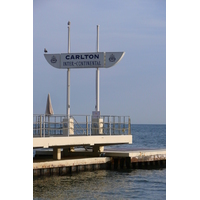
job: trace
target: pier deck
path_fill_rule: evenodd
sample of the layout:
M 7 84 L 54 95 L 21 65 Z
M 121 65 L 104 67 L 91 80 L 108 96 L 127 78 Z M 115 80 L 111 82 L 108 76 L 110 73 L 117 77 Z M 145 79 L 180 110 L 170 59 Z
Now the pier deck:
M 117 150 L 111 149 L 113 150 L 108 150 L 104 151 L 105 155 L 105 156 L 114 157 L 121 157 L 119 158 L 127 157 L 131 158 L 131 162 L 144 162 L 153 161 L 162 160 L 166 160 L 166 149 L 145 149 L 127 150 Z
M 48 156 L 45 159 L 44 151 L 41 158 L 39 156 L 33 159 L 33 176 L 47 175 L 51 175 L 56 174 L 62 175 L 74 172 L 101 169 L 133 169 L 142 168 L 144 169 L 149 168 L 166 167 L 166 149 L 154 149 L 146 150 L 138 149 L 136 150 L 117 150 L 119 151 L 111 150 L 107 150 L 100 153 L 105 157 L 93 157 L 83 156 L 80 151 L 80 157 L 72 153 L 70 157 L 64 157 L 60 160 L 53 160 L 53 158 Z M 48 151 L 47 155 L 50 153 Z
M 57 137 L 47 137 L 43 138 L 39 137 L 37 138 L 33 138 L 33 148 L 50 148 L 55 146 L 60 147 L 66 146 L 70 147 L 77 146 L 90 146 L 99 145 L 104 146 L 108 145 L 121 144 L 132 144 L 132 135 L 98 135 L 94 136 L 83 136 Z

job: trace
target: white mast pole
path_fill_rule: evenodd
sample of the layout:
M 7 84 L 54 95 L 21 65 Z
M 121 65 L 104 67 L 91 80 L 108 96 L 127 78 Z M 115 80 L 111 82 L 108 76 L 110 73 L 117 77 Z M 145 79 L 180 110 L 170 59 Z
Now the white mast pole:
M 96 71 L 96 111 L 99 111 L 99 68 L 97 68 Z M 97 52 L 99 52 L 99 25 L 97 25 Z
M 68 67 L 67 74 L 67 115 L 69 121 L 70 113 L 70 70 Z M 68 53 L 70 53 L 70 21 L 68 21 Z

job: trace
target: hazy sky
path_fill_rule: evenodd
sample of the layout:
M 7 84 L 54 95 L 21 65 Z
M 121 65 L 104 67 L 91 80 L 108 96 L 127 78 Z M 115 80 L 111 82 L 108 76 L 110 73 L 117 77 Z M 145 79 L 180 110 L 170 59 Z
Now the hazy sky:
M 160 124 L 166 124 L 166 2 L 162 0 L 128 0 L 124 1 L 120 0 L 85 1 L 79 0 L 74 1 L 60 0 L 61 1 L 33 0 L 33 114 L 41 114 L 45 113 L 47 95 L 50 93 L 52 103 L 55 114 L 66 114 L 67 69 L 55 69 L 48 64 L 44 57 L 44 48 L 48 49 L 48 53 L 67 53 L 68 47 L 68 30 L 67 22 L 71 21 L 71 53 L 86 52 L 96 52 L 96 26 L 99 25 L 99 52 L 120 51 L 126 51 L 123 59 L 116 65 L 107 69 L 100 69 L 100 109 L 101 115 L 129 115 L 133 124 L 141 123 Z M 71 96 L 70 100 L 71 114 L 90 114 L 95 110 L 96 98 L 95 94 L 96 74 L 96 69 L 72 69 L 70 78 Z

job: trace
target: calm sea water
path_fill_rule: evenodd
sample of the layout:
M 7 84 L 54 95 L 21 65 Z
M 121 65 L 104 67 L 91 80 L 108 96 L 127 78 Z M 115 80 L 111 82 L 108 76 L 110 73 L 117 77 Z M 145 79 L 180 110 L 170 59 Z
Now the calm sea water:
M 166 199 L 166 169 L 146 170 L 142 169 L 121 170 L 115 171 L 105 170 L 101 170 L 89 172 L 85 172 L 75 173 L 71 175 L 63 176 L 37 177 L 33 179 L 33 199 L 130 199 L 134 198 L 139 199 Z M 136 149 L 140 148 L 147 149 L 157 149 L 166 148 L 166 125 L 132 125 L 131 129 L 133 137 L 133 144 L 129 145 L 118 145 L 111 147 L 106 148 L 111 148 Z

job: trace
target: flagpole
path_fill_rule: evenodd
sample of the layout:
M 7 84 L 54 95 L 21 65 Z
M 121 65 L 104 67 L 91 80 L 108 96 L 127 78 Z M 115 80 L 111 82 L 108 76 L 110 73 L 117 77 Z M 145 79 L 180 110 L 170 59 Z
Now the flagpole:
M 99 112 L 99 68 L 97 68 L 96 71 L 96 108 L 95 106 L 97 112 L 98 110 Z M 99 25 L 97 25 L 97 52 L 99 52 Z
M 68 67 L 67 74 L 67 113 L 66 113 L 69 120 L 70 114 L 70 70 Z M 70 53 L 70 21 L 68 21 L 68 53 Z

